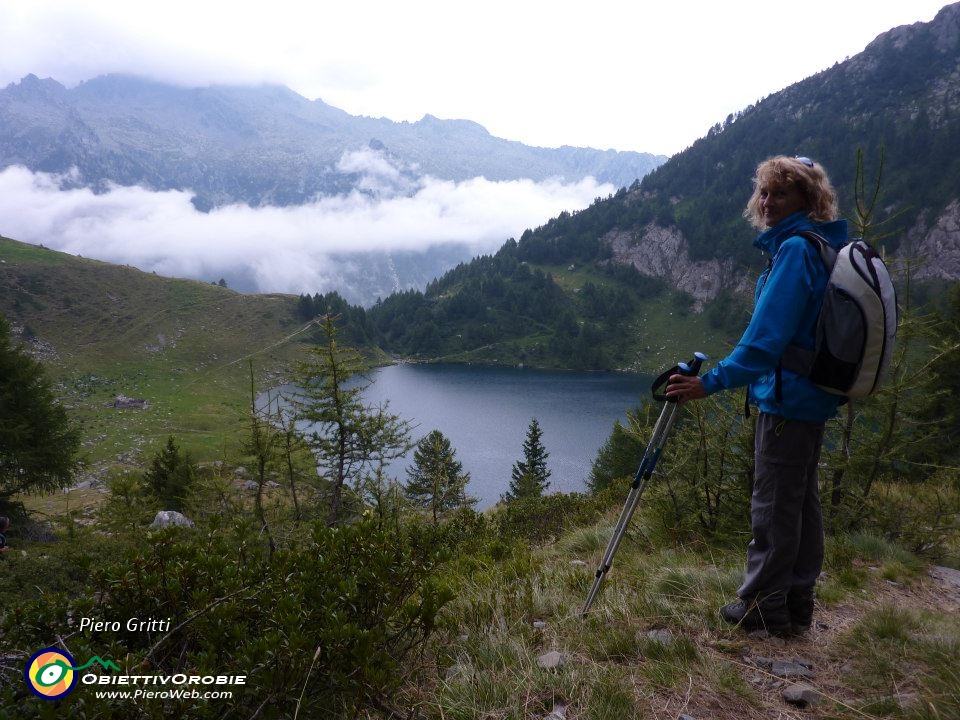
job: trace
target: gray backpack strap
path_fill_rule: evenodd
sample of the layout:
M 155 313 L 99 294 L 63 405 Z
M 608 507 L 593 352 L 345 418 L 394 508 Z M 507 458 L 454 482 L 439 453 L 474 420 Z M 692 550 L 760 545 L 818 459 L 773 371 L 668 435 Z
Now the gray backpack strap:
M 822 261 L 827 270 L 828 275 L 832 271 L 837 259 L 838 253 L 821 235 L 812 231 L 801 231 L 796 234 L 816 245 Z
M 810 376 L 816 354 L 814 350 L 809 350 L 793 344 L 787 346 L 776 369 L 776 396 L 777 402 L 782 402 L 781 381 L 781 370 L 786 369 L 805 377 Z M 800 231 L 796 234 L 806 239 L 816 246 L 821 259 L 826 269 L 828 276 L 836 263 L 837 253 L 821 235 L 812 231 Z

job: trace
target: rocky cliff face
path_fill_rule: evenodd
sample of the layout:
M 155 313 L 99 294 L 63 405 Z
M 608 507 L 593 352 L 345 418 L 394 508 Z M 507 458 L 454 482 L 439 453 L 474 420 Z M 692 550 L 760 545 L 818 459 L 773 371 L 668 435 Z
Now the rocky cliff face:
M 663 279 L 692 297 L 697 312 L 723 289 L 741 293 L 751 293 L 757 275 L 729 260 L 694 261 L 689 258 L 688 243 L 676 227 L 665 228 L 651 223 L 638 231 L 613 231 L 603 238 L 612 249 L 614 261 L 632 265 L 645 275 Z M 914 279 L 960 280 L 960 200 L 956 200 L 930 221 L 928 213 L 922 213 L 918 222 L 910 231 L 894 263 L 902 267 L 909 260 Z
M 907 252 L 901 256 L 911 258 L 915 263 L 915 277 L 919 279 L 935 278 L 950 280 L 960 280 L 960 200 L 955 200 L 930 222 L 926 221 L 929 213 L 922 213 L 917 223 L 911 230 L 907 239 Z
M 713 298 L 722 290 L 731 290 L 737 292 L 749 292 L 753 286 L 755 278 L 731 261 L 715 259 L 706 261 L 694 261 L 689 258 L 688 244 L 682 233 L 675 227 L 665 228 L 652 223 L 635 232 L 613 231 L 603 239 L 613 250 L 613 259 L 617 262 L 634 265 L 643 275 L 662 278 L 678 289 L 687 293 L 693 298 L 695 309 L 699 311 L 705 302 Z

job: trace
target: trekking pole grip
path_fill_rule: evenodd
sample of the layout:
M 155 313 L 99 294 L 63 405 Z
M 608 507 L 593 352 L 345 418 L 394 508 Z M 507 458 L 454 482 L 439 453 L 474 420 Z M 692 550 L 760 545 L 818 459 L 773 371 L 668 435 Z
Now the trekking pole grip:
M 689 376 L 694 376 L 698 375 L 703 362 L 708 359 L 707 355 L 699 351 L 694 353 L 693 359 L 685 363 L 677 363 L 681 374 Z
M 651 392 L 654 400 L 661 402 L 669 402 L 673 403 L 677 402 L 677 398 L 669 398 L 663 393 L 657 391 L 661 388 L 665 388 L 668 383 L 670 376 L 678 373 L 687 376 L 694 376 L 698 375 L 703 362 L 708 359 L 707 355 L 699 351 L 694 353 L 692 358 L 686 362 L 680 362 L 676 365 L 662 373 L 653 383 L 651 387 Z

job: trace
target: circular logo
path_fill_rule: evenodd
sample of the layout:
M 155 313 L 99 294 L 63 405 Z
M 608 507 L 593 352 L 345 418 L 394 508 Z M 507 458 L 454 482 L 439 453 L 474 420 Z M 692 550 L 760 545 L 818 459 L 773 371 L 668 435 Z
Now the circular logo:
M 78 680 L 78 675 L 74 670 L 74 661 L 70 654 L 57 648 L 49 647 L 35 653 L 27 664 L 24 673 L 25 680 L 33 693 L 39 697 L 49 700 L 55 700 L 63 697 L 72 691 Z

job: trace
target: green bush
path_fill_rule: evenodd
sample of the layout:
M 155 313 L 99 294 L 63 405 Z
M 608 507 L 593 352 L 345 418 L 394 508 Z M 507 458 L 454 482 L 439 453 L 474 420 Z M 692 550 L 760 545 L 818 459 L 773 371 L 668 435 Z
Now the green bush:
M 523 539 L 536 543 L 545 543 L 558 538 L 568 529 L 593 522 L 599 515 L 598 503 L 591 497 L 576 493 L 557 493 L 548 495 L 517 498 L 501 507 L 495 517 L 494 522 L 501 537 Z
M 684 405 L 680 410 L 638 504 L 638 513 L 653 542 L 671 544 L 699 539 L 727 539 L 737 536 L 749 527 L 749 510 L 753 463 L 753 423 L 742 416 L 743 394 L 722 392 L 701 402 Z M 639 410 L 628 411 L 626 426 L 618 422 L 593 464 L 589 486 L 599 505 L 608 508 L 612 498 L 621 506 L 628 498 L 635 475 L 650 441 L 657 421 L 654 407 L 648 404 Z
M 439 573 L 457 543 L 451 529 L 418 523 L 386 525 L 367 517 L 355 523 L 331 528 L 317 523 L 309 539 L 268 556 L 261 541 L 243 524 L 206 533 L 170 528 L 152 534 L 146 547 L 124 559 L 93 571 L 93 586 L 74 601 L 63 597 L 28 600 L 4 614 L 0 634 L 24 650 L 40 648 L 72 635 L 70 648 L 114 659 L 127 674 L 246 674 L 246 686 L 236 686 L 232 700 L 190 707 L 183 716 L 292 717 L 298 706 L 301 717 L 353 717 L 364 707 L 388 707 L 400 686 L 414 681 L 423 668 L 418 662 L 424 643 L 434 630 L 442 609 L 454 596 Z M 124 622 L 129 618 L 170 620 L 169 632 L 77 632 L 67 619 L 87 616 Z M 0 686 L 0 705 L 17 704 L 18 717 L 31 717 L 32 699 L 14 700 L 14 693 Z M 66 709 L 91 699 L 83 687 L 64 700 Z M 137 709 L 130 705 L 104 717 L 136 717 Z M 64 716 L 83 716 L 77 708 Z
M 748 528 L 753 466 L 753 424 L 742 416 L 742 393 L 724 393 L 684 406 L 668 440 L 642 503 L 644 520 L 654 542 L 672 544 L 703 539 L 727 540 L 737 538 Z
M 934 560 L 942 560 L 960 540 L 960 479 L 954 470 L 943 470 L 921 483 L 877 483 L 867 501 L 863 526 L 865 531 L 878 534 L 901 545 L 910 551 Z

